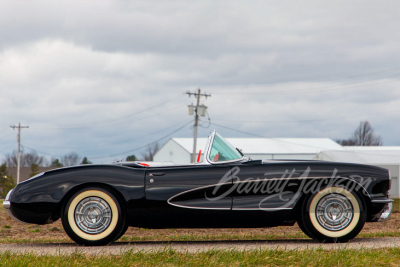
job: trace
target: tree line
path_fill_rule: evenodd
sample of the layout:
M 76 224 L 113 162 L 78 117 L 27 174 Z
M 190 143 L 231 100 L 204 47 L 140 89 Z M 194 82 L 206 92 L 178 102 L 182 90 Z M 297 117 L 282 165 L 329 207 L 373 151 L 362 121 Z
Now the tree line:
M 36 152 L 32 151 L 33 152 L 21 153 L 20 162 L 20 167 L 31 167 L 35 166 L 40 167 L 52 167 L 56 168 L 88 164 L 93 164 L 87 157 L 81 157 L 77 152 L 71 152 L 59 158 L 52 157 L 50 160 L 44 156 L 38 155 Z M 142 155 L 141 160 L 134 155 L 127 156 L 124 160 L 127 161 L 136 161 L 140 160 L 147 161 L 152 161 L 155 154 L 159 149 L 159 143 L 153 143 L 146 148 L 141 154 Z M 13 151 L 13 152 L 5 155 L 5 158 L 2 163 L 9 167 L 17 167 L 18 157 L 17 151 Z
M 21 154 L 20 161 L 20 167 L 31 167 L 32 165 L 36 165 L 40 167 L 63 167 L 72 166 L 80 164 L 91 164 L 87 157 L 81 158 L 76 152 L 72 152 L 67 154 L 60 158 L 54 158 L 54 157 L 49 160 L 46 157 L 38 155 L 35 151 Z M 17 167 L 18 157 L 17 151 L 13 151 L 13 152 L 6 155 L 4 161 L 3 159 L 3 164 L 6 164 L 7 167 Z

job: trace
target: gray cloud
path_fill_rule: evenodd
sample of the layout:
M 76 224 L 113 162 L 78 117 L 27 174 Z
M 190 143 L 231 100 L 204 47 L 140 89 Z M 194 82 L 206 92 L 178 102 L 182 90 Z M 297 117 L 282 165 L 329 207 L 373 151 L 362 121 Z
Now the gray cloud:
M 56 156 L 75 150 L 83 156 L 106 162 L 127 155 L 108 156 L 131 150 L 158 139 L 182 126 L 190 119 L 185 106 L 192 101 L 183 92 L 200 87 L 213 95 L 203 102 L 209 106 L 211 121 L 217 124 L 268 137 L 320 137 L 345 138 L 349 136 L 360 120 L 370 120 L 387 145 L 400 145 L 397 135 L 400 126 L 393 122 L 399 119 L 399 24 L 398 11 L 400 4 L 396 1 L 341 1 L 325 2 L 316 1 L 167 1 L 37 1 L 33 2 L 19 1 L 1 2 L 0 7 L 0 84 L 1 91 L 0 146 L 3 155 L 16 147 L 15 134 L 8 126 L 19 122 L 32 126 L 23 132 L 23 142 L 26 146 Z M 211 125 L 227 136 L 247 136 L 216 125 Z M 187 126 L 173 136 L 191 136 L 191 128 Z M 208 128 L 200 131 L 200 135 L 208 135 Z M 140 150 L 131 152 L 140 155 Z

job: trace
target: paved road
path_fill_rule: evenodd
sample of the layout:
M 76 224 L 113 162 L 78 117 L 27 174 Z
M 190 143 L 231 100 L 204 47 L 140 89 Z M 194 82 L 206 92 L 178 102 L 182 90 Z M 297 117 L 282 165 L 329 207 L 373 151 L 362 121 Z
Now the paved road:
M 317 248 L 328 249 L 328 250 L 344 248 L 355 248 L 353 249 L 366 248 L 400 247 L 400 236 L 393 238 L 359 238 L 344 244 L 323 244 L 317 243 L 311 240 L 289 240 L 267 241 L 210 241 L 204 242 L 200 241 L 184 242 L 141 242 L 125 243 L 119 242 L 103 247 L 84 247 L 73 244 L 69 244 L 65 243 L 61 244 L 0 244 L 0 252 L 9 251 L 15 253 L 33 253 L 55 255 L 68 255 L 76 252 L 91 255 L 101 255 L 105 253 L 110 254 L 117 255 L 127 251 L 141 251 L 148 252 L 162 250 L 167 248 L 171 248 L 177 251 L 194 253 L 192 252 L 206 251 L 214 249 L 234 249 L 241 250 L 264 249 L 286 249 L 291 250 L 298 249 Z

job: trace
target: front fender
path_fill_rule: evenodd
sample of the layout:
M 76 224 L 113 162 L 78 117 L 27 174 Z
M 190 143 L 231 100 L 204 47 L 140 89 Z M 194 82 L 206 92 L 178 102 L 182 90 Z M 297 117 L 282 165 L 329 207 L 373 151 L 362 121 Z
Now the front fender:
M 67 196 L 67 194 L 77 188 L 81 188 L 87 184 L 98 184 L 110 187 L 117 191 L 126 203 L 131 203 L 135 200 L 139 200 L 144 198 L 144 170 L 114 165 L 85 165 L 68 168 L 65 168 L 53 170 L 33 179 L 30 179 L 17 185 L 13 191 L 9 200 L 11 213 L 17 218 L 22 221 L 30 223 L 43 224 L 51 221 L 52 216 L 62 204 L 62 200 Z

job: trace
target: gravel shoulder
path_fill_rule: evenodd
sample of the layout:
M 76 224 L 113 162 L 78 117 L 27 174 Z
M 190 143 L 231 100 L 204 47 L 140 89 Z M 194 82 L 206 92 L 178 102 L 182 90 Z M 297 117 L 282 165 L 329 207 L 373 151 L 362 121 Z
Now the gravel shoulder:
M 237 250 L 241 251 L 248 250 L 272 249 L 287 250 L 322 249 L 327 250 L 354 249 L 374 249 L 400 247 L 400 237 L 385 238 L 363 238 L 355 239 L 349 243 L 335 244 L 323 244 L 315 242 L 311 240 L 278 240 L 256 241 L 200 241 L 178 242 L 161 242 L 155 241 L 126 243 L 122 242 L 115 243 L 108 246 L 100 247 L 85 247 L 70 243 L 50 244 L 41 243 L 39 244 L 0 244 L 0 253 L 10 252 L 18 254 L 23 253 L 29 253 L 43 255 L 69 255 L 77 253 L 88 255 L 118 255 L 128 252 L 154 252 L 172 249 L 178 252 L 191 253 L 203 252 L 213 250 Z

